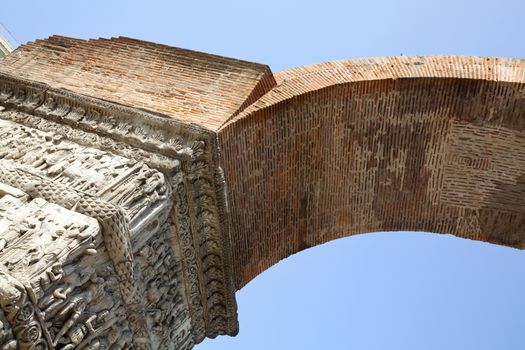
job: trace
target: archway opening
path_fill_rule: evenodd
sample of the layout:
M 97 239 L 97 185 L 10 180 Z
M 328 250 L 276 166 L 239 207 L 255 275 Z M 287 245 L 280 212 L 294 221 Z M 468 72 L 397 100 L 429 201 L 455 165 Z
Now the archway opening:
M 471 240 L 459 239 L 454 236 L 411 232 L 382 232 L 338 239 L 303 251 L 280 262 L 258 276 L 236 293 L 239 306 L 240 333 L 236 338 L 220 337 L 212 341 L 207 340 L 196 347 L 201 350 L 212 349 L 367 349 L 492 349 L 496 348 L 521 349 L 525 306 L 523 295 L 525 291 L 525 255 L 519 250 Z

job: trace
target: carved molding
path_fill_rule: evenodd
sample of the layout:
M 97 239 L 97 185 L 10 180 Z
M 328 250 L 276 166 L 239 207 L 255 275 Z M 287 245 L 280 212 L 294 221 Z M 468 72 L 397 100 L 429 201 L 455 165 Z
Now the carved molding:
M 0 73 L 0 118 L 13 121 L 38 130 L 55 133 L 80 145 L 94 145 L 98 148 L 127 158 L 141 161 L 165 174 L 174 199 L 170 217 L 174 224 L 169 235 L 173 250 L 181 255 L 187 304 L 189 308 L 194 342 L 199 343 L 205 336 L 214 337 L 220 334 L 237 334 L 238 325 L 230 258 L 229 229 L 226 214 L 227 206 L 222 171 L 218 165 L 218 147 L 215 133 L 197 126 L 183 124 L 165 116 L 138 110 L 62 90 L 52 89 L 46 85 L 23 80 Z M 145 244 L 145 240 L 133 242 L 134 250 Z

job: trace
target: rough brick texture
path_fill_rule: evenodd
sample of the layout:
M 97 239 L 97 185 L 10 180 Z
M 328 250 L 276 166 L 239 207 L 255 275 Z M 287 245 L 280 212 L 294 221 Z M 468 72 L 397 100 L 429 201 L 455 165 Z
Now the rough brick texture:
M 238 288 L 278 261 L 301 250 L 338 238 L 365 232 L 407 230 L 454 234 L 458 236 L 521 248 L 525 247 L 525 60 L 488 59 L 464 57 L 399 57 L 325 63 L 290 70 L 276 74 L 277 86 L 221 129 L 219 135 L 223 164 L 229 190 L 234 277 Z
M 491 59 L 472 57 L 398 57 L 331 62 L 306 66 L 277 73 L 274 78 L 268 66 L 125 38 L 91 40 L 87 41 L 56 36 L 24 45 L 2 61 L 0 72 L 6 73 L 136 108 L 150 110 L 186 123 L 194 123 L 216 132 L 219 149 L 212 150 L 225 174 L 233 272 L 236 285 L 239 289 L 260 273 L 280 260 L 303 249 L 337 238 L 365 232 L 407 230 L 454 234 L 458 236 L 525 249 L 525 60 Z
M 71 91 L 104 99 L 137 108 L 160 113 L 187 123 L 195 123 L 213 130 L 217 128 L 238 111 L 254 101 L 274 85 L 275 81 L 269 68 L 264 65 L 177 48 L 122 37 L 109 39 L 83 40 L 54 36 L 44 40 L 40 40 L 23 45 L 3 61 L 0 67 L 0 71 L 24 78 L 45 83 L 55 88 L 63 88 Z

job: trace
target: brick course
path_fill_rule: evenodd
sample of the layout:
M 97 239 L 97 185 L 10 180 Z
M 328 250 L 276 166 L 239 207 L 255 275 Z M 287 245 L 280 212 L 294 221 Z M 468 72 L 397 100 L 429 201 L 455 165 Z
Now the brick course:
M 315 64 L 272 74 L 268 66 L 125 38 L 82 40 L 56 36 L 24 45 L 1 62 L 0 72 L 45 83 L 51 86 L 149 111 L 190 124 L 197 124 L 215 133 L 219 144 L 215 154 L 225 175 L 228 208 L 233 277 L 238 289 L 270 266 L 298 251 L 338 238 L 366 232 L 406 230 L 444 233 L 524 249 L 525 242 L 525 60 L 451 56 L 433 57 L 387 57 Z
M 108 100 L 132 107 L 157 112 L 186 123 L 195 123 L 214 130 L 238 111 L 257 99 L 274 85 L 275 81 L 269 68 L 264 65 L 122 37 L 109 39 L 82 40 L 56 36 L 23 45 L 3 61 L 0 67 L 0 71 L 23 78 L 45 83 L 55 88 L 63 88 L 75 92 Z
M 301 250 L 338 238 L 366 232 L 407 230 L 443 233 L 520 248 L 525 248 L 525 117 L 525 61 L 468 57 L 395 57 L 323 63 L 276 73 L 277 86 L 219 130 L 219 140 L 229 191 L 234 276 L 238 289 L 278 261 Z

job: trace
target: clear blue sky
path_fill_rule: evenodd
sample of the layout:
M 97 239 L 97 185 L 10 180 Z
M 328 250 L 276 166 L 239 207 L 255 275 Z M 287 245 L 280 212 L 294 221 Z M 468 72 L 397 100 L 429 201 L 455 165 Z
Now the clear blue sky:
M 335 241 L 298 254 L 280 263 L 258 277 L 237 294 L 241 329 L 237 338 L 220 337 L 197 346 L 196 350 L 319 349 L 525 349 L 525 252 L 449 236 L 418 233 L 375 233 Z M 525 58 L 525 4 L 524 0 L 474 1 L 362 1 L 169 1 L 70 1 L 5 1 L 0 6 L 0 20 L 20 43 L 57 34 L 85 38 L 121 35 L 269 64 L 274 71 L 315 62 L 368 56 L 438 54 L 455 54 Z

